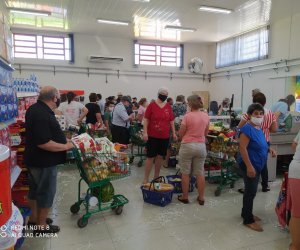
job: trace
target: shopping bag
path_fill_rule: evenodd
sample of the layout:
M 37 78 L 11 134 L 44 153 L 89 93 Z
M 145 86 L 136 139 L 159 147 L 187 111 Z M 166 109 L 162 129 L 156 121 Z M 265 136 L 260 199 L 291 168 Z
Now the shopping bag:
M 278 218 L 279 224 L 284 228 L 287 226 L 288 222 L 287 218 L 288 214 L 287 203 L 287 197 L 288 179 L 288 172 L 284 173 L 284 179 L 283 179 L 281 187 L 276 205 L 275 210 L 276 213 Z

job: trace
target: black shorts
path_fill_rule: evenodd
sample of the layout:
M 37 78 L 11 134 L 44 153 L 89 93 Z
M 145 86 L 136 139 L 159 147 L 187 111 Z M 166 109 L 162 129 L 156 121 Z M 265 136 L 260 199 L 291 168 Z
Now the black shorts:
M 113 143 L 128 144 L 129 144 L 130 135 L 130 131 L 129 128 L 118 126 L 112 124 L 111 128 L 112 140 Z
M 165 139 L 161 139 L 157 138 L 149 137 L 146 145 L 147 151 L 147 157 L 150 158 L 156 157 L 157 155 L 164 156 L 162 157 L 166 156 L 167 151 L 169 143 L 169 138 Z

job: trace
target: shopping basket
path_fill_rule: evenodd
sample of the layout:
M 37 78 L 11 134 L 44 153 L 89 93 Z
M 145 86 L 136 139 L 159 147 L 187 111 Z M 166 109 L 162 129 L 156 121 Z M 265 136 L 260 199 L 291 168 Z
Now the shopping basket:
M 170 175 L 166 176 L 168 183 L 173 185 L 174 187 L 174 193 L 182 193 L 182 186 L 180 170 L 178 170 L 175 175 Z M 193 191 L 195 187 L 196 181 L 196 177 L 192 176 L 190 178 L 189 188 L 189 192 L 193 192 Z
M 163 176 L 161 176 L 157 178 L 153 180 L 152 180 L 149 187 L 141 186 L 144 202 L 151 203 L 149 204 L 157 205 L 163 207 L 164 207 L 172 201 L 172 197 L 174 192 L 174 189 L 167 191 L 161 191 L 157 189 L 155 183 L 161 182 L 166 184 L 165 179 Z

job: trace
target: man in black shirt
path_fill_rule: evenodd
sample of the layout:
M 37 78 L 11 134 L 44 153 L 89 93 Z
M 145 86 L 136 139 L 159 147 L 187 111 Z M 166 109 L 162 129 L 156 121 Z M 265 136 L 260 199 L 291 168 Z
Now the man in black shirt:
M 59 101 L 59 92 L 53 87 L 47 86 L 42 88 L 37 103 L 33 105 L 27 110 L 25 119 L 26 135 L 25 158 L 25 163 L 29 173 L 29 192 L 28 197 L 30 206 L 32 213 L 29 220 L 29 224 L 34 225 L 39 225 L 38 230 L 35 230 L 35 234 L 48 233 L 57 233 L 60 229 L 58 226 L 50 225 L 53 221 L 49 218 L 47 218 L 49 211 L 53 204 L 54 197 L 56 192 L 57 170 L 57 165 L 65 163 L 66 157 L 66 151 L 74 147 L 71 142 L 67 142 L 66 138 L 57 121 L 54 114 L 53 109 L 57 108 Z

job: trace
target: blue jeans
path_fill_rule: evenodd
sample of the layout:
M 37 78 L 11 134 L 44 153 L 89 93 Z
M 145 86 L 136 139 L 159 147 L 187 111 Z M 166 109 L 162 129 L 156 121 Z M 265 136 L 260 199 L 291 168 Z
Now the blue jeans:
M 240 165 L 241 169 L 243 173 L 244 185 L 245 191 L 244 189 L 243 200 L 243 206 L 241 215 L 243 219 L 243 222 L 246 226 L 246 224 L 250 224 L 255 222 L 254 220 L 252 210 L 253 212 L 253 202 L 256 195 L 258 186 L 260 173 L 256 171 L 256 176 L 253 178 L 249 178 L 247 175 L 247 168 L 243 161 Z

